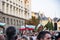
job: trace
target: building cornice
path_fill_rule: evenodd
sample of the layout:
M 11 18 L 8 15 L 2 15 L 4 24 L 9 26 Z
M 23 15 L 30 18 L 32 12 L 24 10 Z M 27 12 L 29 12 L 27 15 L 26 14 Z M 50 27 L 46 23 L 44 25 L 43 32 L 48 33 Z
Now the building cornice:
M 1 13 L 5 15 L 6 15 L 17 18 L 24 20 L 27 20 L 23 18 L 22 18 L 12 15 L 7 14 L 1 11 L 0 12 Z

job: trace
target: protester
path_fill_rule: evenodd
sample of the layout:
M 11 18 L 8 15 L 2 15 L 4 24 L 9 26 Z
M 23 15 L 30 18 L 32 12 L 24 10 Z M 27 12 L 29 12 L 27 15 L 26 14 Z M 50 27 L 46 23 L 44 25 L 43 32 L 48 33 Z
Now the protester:
M 32 40 L 36 40 L 37 36 L 36 32 L 32 37 L 34 39 Z
M 26 37 L 22 37 L 21 40 L 28 40 Z
M 60 40 L 60 33 L 59 31 L 56 35 L 56 36 L 55 40 Z
M 6 30 L 6 37 L 7 35 L 6 40 L 16 40 L 17 38 L 16 34 L 16 30 L 15 27 L 11 26 L 9 26 Z
M 37 39 L 38 40 L 52 40 L 51 37 L 51 36 L 50 32 L 46 31 L 42 31 L 38 34 Z
M 5 38 L 3 34 L 0 34 L 0 40 L 5 40 Z

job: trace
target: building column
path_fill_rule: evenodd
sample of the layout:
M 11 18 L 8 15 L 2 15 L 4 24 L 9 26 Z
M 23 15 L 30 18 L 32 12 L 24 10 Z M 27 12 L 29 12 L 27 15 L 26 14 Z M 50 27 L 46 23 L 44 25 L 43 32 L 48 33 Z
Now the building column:
M 20 17 L 24 18 L 23 14 L 24 15 L 23 13 L 23 8 L 21 11 L 22 16 Z
M 0 1 L 0 11 L 2 11 L 2 4 L 1 0 Z
M 15 12 L 16 15 L 14 16 L 17 16 L 17 7 L 15 11 L 16 13 Z
M 20 10 L 20 18 L 21 16 L 21 8 Z
M 4 9 L 5 13 L 7 13 L 6 10 L 6 2 L 5 4 L 5 11 Z
M 17 9 L 17 15 L 19 18 L 19 9 Z
M 14 12 L 16 16 L 16 6 L 15 8 L 15 11 Z
M 11 14 L 14 15 L 13 12 L 13 5 L 11 9 Z
M 20 14 L 19 10 L 18 8 L 18 14 L 20 18 L 20 15 L 19 12 Z
M 10 5 L 8 5 L 8 14 L 10 14 Z
M 20 8 L 19 10 L 19 18 L 20 16 Z

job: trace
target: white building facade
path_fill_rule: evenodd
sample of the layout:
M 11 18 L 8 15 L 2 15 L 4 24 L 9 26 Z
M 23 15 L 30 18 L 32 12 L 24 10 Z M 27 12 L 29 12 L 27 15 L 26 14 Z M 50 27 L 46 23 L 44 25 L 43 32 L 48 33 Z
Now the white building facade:
M 25 25 L 25 20 L 29 20 L 27 19 L 31 18 L 31 8 L 30 10 L 31 5 L 31 1 L 30 0 L 0 0 L 0 20 L 1 18 L 0 22 L 2 22 L 6 23 L 9 27 L 10 25 L 17 26 Z M 26 3 L 24 2 L 26 1 Z M 28 1 L 28 2 L 27 3 L 27 1 Z

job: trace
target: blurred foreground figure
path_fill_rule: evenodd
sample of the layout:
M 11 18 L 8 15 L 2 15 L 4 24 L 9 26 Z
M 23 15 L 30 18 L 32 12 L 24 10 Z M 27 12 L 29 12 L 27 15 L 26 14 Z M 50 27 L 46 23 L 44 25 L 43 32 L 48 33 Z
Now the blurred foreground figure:
M 46 31 L 42 31 L 38 34 L 37 39 L 38 40 L 52 40 L 50 32 Z
M 6 30 L 6 36 L 7 36 L 6 40 L 16 40 L 17 38 L 16 34 L 16 30 L 15 27 L 11 26 L 9 26 Z
M 28 40 L 26 37 L 22 37 L 21 40 Z
M 0 40 L 5 40 L 5 38 L 3 34 L 0 34 Z
M 57 32 L 56 37 L 56 39 L 54 40 L 60 40 L 60 32 Z

